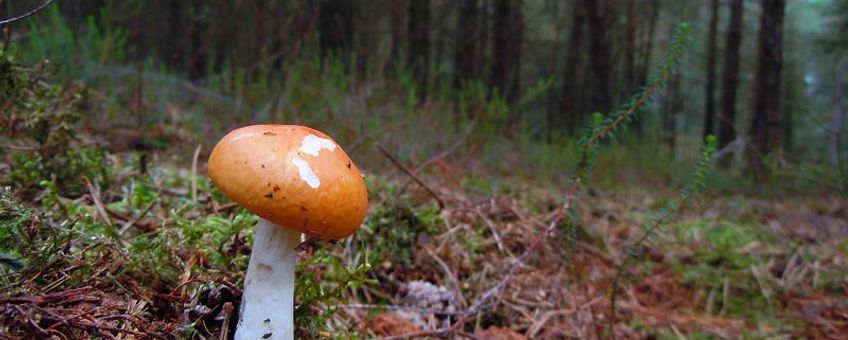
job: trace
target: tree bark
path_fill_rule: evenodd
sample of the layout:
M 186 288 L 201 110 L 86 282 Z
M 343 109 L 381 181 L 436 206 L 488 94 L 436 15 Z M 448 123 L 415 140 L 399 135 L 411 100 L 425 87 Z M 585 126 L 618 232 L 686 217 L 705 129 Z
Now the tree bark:
M 489 80 L 490 87 L 493 91 L 504 98 L 509 102 L 514 102 L 520 94 L 520 74 L 521 54 L 523 38 L 523 16 L 521 0 L 494 0 L 494 10 L 492 44 L 492 63 Z
M 613 65 L 611 52 L 612 46 L 611 31 L 614 21 L 614 16 L 612 0 L 582 0 L 587 9 L 590 38 L 590 53 L 592 56 L 592 69 L 594 77 L 593 81 L 594 87 L 591 96 L 591 110 L 606 113 L 612 109 L 612 85 Z
M 490 48 L 492 20 L 491 15 L 492 0 L 481 0 L 482 3 L 479 15 L 479 24 L 480 28 L 478 32 L 478 40 L 476 58 L 477 58 L 476 63 L 479 77 L 482 78 L 486 76 L 485 74 L 489 69 L 490 60 L 489 52 Z
M 404 22 L 406 18 L 406 5 L 405 0 L 390 0 L 390 25 L 389 54 L 384 74 L 388 76 L 393 76 L 396 72 L 400 61 L 403 41 L 404 26 Z
M 726 47 L 725 51 L 722 94 L 721 109 L 719 118 L 718 145 L 719 150 L 725 147 L 736 138 L 735 122 L 736 110 L 736 100 L 738 83 L 739 59 L 741 40 L 741 32 L 743 5 L 743 0 L 731 0 L 731 12 L 727 30 Z
M 705 99 L 703 136 L 705 137 L 714 133 L 714 109 L 715 67 L 716 51 L 717 29 L 719 5 L 719 0 L 711 0 L 710 9 L 710 15 L 707 52 Z
M 637 88 L 635 69 L 636 56 L 635 45 L 635 39 L 637 32 L 637 22 L 638 20 L 636 8 L 636 0 L 627 0 L 626 7 L 627 15 L 624 39 L 624 63 L 623 67 L 624 77 L 623 97 L 627 97 L 633 94 Z
M 376 25 L 380 18 L 378 17 L 381 4 L 375 1 L 350 1 L 355 3 L 357 7 L 355 12 L 354 29 L 356 34 L 353 48 L 355 52 L 356 74 L 357 81 L 362 81 L 368 78 L 369 72 L 369 64 L 375 51 L 377 50 L 377 46 L 379 35 Z
M 478 77 L 476 65 L 477 57 L 477 45 L 476 47 L 478 24 L 478 4 L 477 0 L 462 0 L 460 6 L 456 34 L 456 47 L 454 59 L 454 65 L 455 69 L 454 78 L 454 88 L 460 89 L 464 82 Z
M 648 27 L 645 33 L 647 36 L 643 37 L 644 41 L 640 47 L 640 68 L 637 81 L 637 86 L 644 86 L 647 82 L 648 74 L 652 63 L 653 47 L 657 21 L 659 16 L 659 0 L 651 0 L 648 5 Z M 637 135 L 641 137 L 643 129 L 643 120 L 638 117 L 634 122 L 634 129 Z
M 408 17 L 407 24 L 408 36 L 407 65 L 412 73 L 418 84 L 419 95 L 422 98 L 426 97 L 426 89 L 428 81 L 429 68 L 430 64 L 430 0 L 411 0 L 408 4 Z
M 843 61 L 837 63 L 834 75 L 834 91 L 832 99 L 832 111 L 830 121 L 830 131 L 828 131 L 828 149 L 831 166 L 842 173 L 846 169 L 841 169 L 843 161 L 841 148 L 843 139 L 842 134 L 845 124 L 845 105 L 846 77 L 845 72 L 848 72 L 848 62 Z
M 676 131 L 678 115 L 683 109 L 684 102 L 681 91 L 681 73 L 677 72 L 672 77 L 666 93 L 665 100 L 664 131 L 665 139 L 670 153 L 673 159 L 675 154 L 676 144 Z
M 751 164 L 757 176 L 761 177 L 768 174 L 763 158 L 772 154 L 780 148 L 780 94 L 782 59 L 782 27 L 785 5 L 785 0 L 761 0 L 762 12 L 760 20 L 760 25 L 758 49 L 758 65 L 755 79 L 754 100 L 754 113 L 749 132 L 752 139 L 752 146 L 757 149 L 750 154 Z
M 570 132 L 574 132 L 580 120 L 580 112 L 583 108 L 580 104 L 583 97 L 582 86 L 584 79 L 583 37 L 586 17 L 584 1 L 574 2 L 568 45 L 568 53 L 564 70 L 563 81 L 562 94 L 559 107 L 559 112 L 552 115 L 548 120 L 555 129 L 565 129 Z
M 655 37 L 656 26 L 659 16 L 659 0 L 650 0 L 648 7 L 649 14 L 648 23 L 648 28 L 645 33 L 648 37 L 645 37 L 645 43 L 641 45 L 641 50 L 640 54 L 641 64 L 637 85 L 642 86 L 646 84 L 648 75 L 652 61 L 654 37 Z
M 516 102 L 520 97 L 522 93 L 521 80 L 521 71 L 523 47 L 524 23 L 523 4 L 523 0 L 511 0 L 510 30 L 509 37 L 510 52 L 509 61 L 512 66 L 509 73 L 508 78 L 509 87 L 507 89 L 507 98 L 510 103 Z M 513 117 L 518 118 L 518 116 Z
M 342 0 L 322 0 L 320 4 L 318 16 L 318 23 L 320 35 L 319 40 L 319 47 L 322 59 L 326 59 L 329 56 L 334 56 L 340 59 L 347 65 L 350 59 L 350 53 L 354 35 L 354 7 L 352 1 Z

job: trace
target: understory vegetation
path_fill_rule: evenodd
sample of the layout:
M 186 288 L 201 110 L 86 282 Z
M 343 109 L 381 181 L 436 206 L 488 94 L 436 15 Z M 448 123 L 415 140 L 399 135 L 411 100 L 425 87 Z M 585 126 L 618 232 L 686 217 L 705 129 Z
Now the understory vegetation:
M 299 338 L 454 337 L 490 339 L 551 338 L 708 338 L 837 337 L 848 332 L 845 299 L 848 277 L 848 208 L 843 173 L 810 159 L 767 160 L 773 176 L 763 179 L 744 173 L 741 159 L 715 170 L 716 137 L 679 137 L 675 153 L 657 147 L 664 137 L 648 132 L 637 136 L 630 126 L 658 109 L 655 102 L 685 57 L 691 26 L 680 24 L 648 82 L 612 112 L 594 113 L 581 133 L 550 133 L 542 128 L 539 98 L 551 90 L 552 80 L 535 82 L 513 103 L 488 93 L 484 85 L 470 81 L 458 92 L 434 79 L 423 99 L 413 78 L 402 66 L 392 79 L 356 79 L 341 61 L 307 52 L 286 64 L 285 74 L 223 65 L 220 72 L 193 82 L 156 60 L 130 61 L 126 33 L 91 19 L 82 34 L 72 30 L 54 7 L 25 41 L 0 49 L 0 308 L 0 338 L 140 338 L 226 339 L 234 332 L 257 217 L 227 199 L 206 176 L 205 162 L 214 143 L 231 127 L 260 122 L 310 125 L 331 134 L 364 171 L 369 192 L 369 212 L 359 232 L 339 242 L 307 241 L 300 245 L 295 298 L 296 333 Z M 515 110 L 527 113 L 515 122 Z

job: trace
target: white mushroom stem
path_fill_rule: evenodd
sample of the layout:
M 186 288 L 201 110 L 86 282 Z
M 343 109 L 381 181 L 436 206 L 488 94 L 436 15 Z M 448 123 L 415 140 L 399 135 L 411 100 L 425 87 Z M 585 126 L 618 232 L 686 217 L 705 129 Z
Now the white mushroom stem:
M 294 339 L 293 313 L 295 280 L 296 250 L 301 238 L 301 232 L 280 226 L 261 218 L 256 225 L 252 251 L 245 280 L 245 285 L 240 310 L 240 316 L 235 336 L 235 340 L 278 339 Z

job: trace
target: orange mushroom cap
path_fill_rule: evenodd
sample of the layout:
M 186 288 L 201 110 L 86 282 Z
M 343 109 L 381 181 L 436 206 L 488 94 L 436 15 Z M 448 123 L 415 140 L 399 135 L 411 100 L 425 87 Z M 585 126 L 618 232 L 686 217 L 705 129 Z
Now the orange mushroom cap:
M 208 172 L 213 182 L 224 194 L 250 211 L 267 220 L 284 227 L 296 229 L 312 237 L 323 239 L 340 239 L 351 235 L 362 224 L 367 208 L 367 190 L 361 172 L 340 146 L 324 133 L 308 127 L 293 125 L 254 125 L 236 129 L 223 137 L 213 150 L 208 160 Z

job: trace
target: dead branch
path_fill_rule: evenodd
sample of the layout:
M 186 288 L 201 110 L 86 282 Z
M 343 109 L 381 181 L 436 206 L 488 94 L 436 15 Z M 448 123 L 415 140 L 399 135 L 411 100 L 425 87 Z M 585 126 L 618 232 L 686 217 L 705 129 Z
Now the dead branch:
M 37 7 L 25 13 L 18 16 L 14 17 L 8 19 L 0 20 L 0 26 L 10 24 L 14 22 L 22 20 L 34 15 L 41 11 L 56 0 L 47 0 Z
M 431 188 L 426 184 L 407 167 L 404 165 L 397 159 L 386 149 L 380 144 L 376 144 L 376 147 L 396 166 L 404 172 L 414 180 L 418 184 L 423 188 L 437 201 L 440 212 L 443 208 L 444 210 L 445 205 L 443 201 L 439 195 Z
M 513 259 L 506 273 L 498 283 L 475 299 L 467 309 L 459 315 L 462 316 L 455 322 L 447 327 L 429 331 L 404 334 L 396 336 L 388 337 L 385 339 L 404 339 L 434 336 L 443 336 L 453 333 L 460 329 L 469 318 L 475 315 L 486 306 L 489 300 L 499 295 L 514 276 L 518 269 L 524 265 L 526 261 L 556 229 L 562 219 L 570 209 L 574 194 L 579 184 L 579 180 L 573 183 L 566 195 L 564 202 L 552 220 L 539 236 L 537 236 L 521 255 Z

